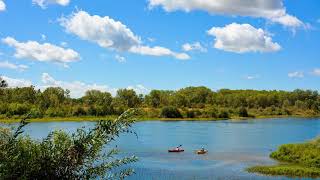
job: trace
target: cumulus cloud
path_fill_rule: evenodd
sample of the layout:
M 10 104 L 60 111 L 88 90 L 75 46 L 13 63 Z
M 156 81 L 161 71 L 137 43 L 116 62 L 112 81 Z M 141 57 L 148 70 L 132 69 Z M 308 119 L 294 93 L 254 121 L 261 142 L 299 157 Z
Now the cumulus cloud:
M 6 76 L 2 76 L 2 77 L 8 84 L 8 86 L 13 88 L 16 87 L 28 87 L 32 86 L 32 82 L 28 80 L 23 79 L 19 79 L 11 78 Z
M 70 2 L 70 0 L 32 0 L 33 4 L 39 5 L 41 8 L 45 9 L 47 6 L 51 4 L 55 4 L 63 6 L 67 6 Z
M 126 62 L 126 58 L 122 56 L 118 55 L 115 55 L 115 59 L 119 62 L 122 63 Z
M 237 0 L 239 1 L 231 0 L 149 0 L 149 7 L 152 8 L 158 6 L 162 6 L 165 10 L 169 12 L 173 11 L 182 10 L 187 12 L 195 10 L 200 10 L 205 11 L 211 14 L 245 16 L 247 16 L 267 19 L 272 22 L 279 23 L 285 26 L 292 27 L 300 27 L 304 25 L 299 19 L 294 16 L 287 14 L 286 9 L 283 4 L 283 0 L 249 0 L 251 1 L 243 0 Z
M 320 76 L 320 68 L 315 68 L 312 72 L 312 74 L 316 76 Z
M 42 90 L 47 88 L 50 87 L 62 87 L 62 88 L 70 90 L 70 96 L 73 97 L 82 97 L 85 93 L 86 91 L 91 90 L 98 90 L 104 92 L 108 92 L 115 96 L 118 89 L 119 88 L 112 88 L 106 85 L 90 84 L 85 83 L 80 81 L 71 81 L 73 82 L 61 81 L 57 80 L 47 73 L 43 73 L 42 76 L 42 81 L 43 85 L 39 86 Z M 134 86 L 128 86 L 127 89 L 131 89 L 135 90 L 137 94 L 147 94 L 150 90 L 142 85 L 136 85 Z
M 127 26 L 123 24 L 119 21 L 116 21 L 111 18 L 107 16 L 103 17 L 96 15 L 91 15 L 84 11 L 79 11 L 72 14 L 68 17 L 64 17 L 59 20 L 62 27 L 64 27 L 67 32 L 74 34 L 81 38 L 81 39 L 96 43 L 101 47 L 117 51 L 124 51 L 143 55 L 160 56 L 172 56 L 179 59 L 184 59 L 188 56 L 184 54 L 174 52 L 166 48 L 157 46 L 155 47 L 151 47 L 143 45 L 140 37 L 134 34 Z
M 0 0 L 0 11 L 5 11 L 6 10 L 6 6 L 3 0 Z
M 186 60 L 190 59 L 190 56 L 184 53 L 177 53 L 170 50 L 170 49 L 158 46 L 153 47 L 145 46 L 134 46 L 130 49 L 130 53 L 131 52 L 143 55 L 158 56 L 172 56 L 176 58 L 177 59 L 184 60 Z
M 139 85 L 133 86 L 128 86 L 127 89 L 132 89 L 133 90 L 138 94 L 147 94 L 151 91 L 149 89 L 140 84 Z
M 109 92 L 113 94 L 117 93 L 116 92 L 116 89 L 110 88 L 109 87 L 105 85 L 91 84 L 87 84 L 83 82 L 79 81 L 65 82 L 67 81 L 60 81 L 55 79 L 50 75 L 47 73 L 43 73 L 42 76 L 42 81 L 43 85 L 40 86 L 41 89 L 45 89 L 49 87 L 62 87 L 62 88 L 70 90 L 70 96 L 73 97 L 80 97 L 84 95 L 86 91 L 91 90 L 99 90 L 103 92 Z
M 16 64 L 11 63 L 8 61 L 0 61 L 0 68 L 12 69 L 14 70 L 23 71 L 29 68 L 27 67 L 29 66 Z
M 232 52 L 240 53 L 251 52 L 272 52 L 279 51 L 282 47 L 277 43 L 273 42 L 271 37 L 268 33 L 261 29 L 257 29 L 249 24 L 241 24 L 234 23 L 221 27 L 214 27 L 207 31 L 208 34 L 215 37 L 214 47 L 218 49 L 227 51 Z
M 7 37 L 3 39 L 2 38 L 3 43 L 15 48 L 15 52 L 14 56 L 17 58 L 23 58 L 44 62 L 53 62 L 57 63 L 64 64 L 77 61 L 80 59 L 80 55 L 75 51 L 71 49 L 65 49 L 61 47 L 47 43 L 41 44 L 35 41 L 20 42 L 11 37 Z
M 294 71 L 296 72 L 292 72 L 288 73 L 288 77 L 293 78 L 303 78 L 304 77 L 304 73 L 299 71 Z
M 206 52 L 207 50 L 206 48 L 202 46 L 200 42 L 195 42 L 193 43 L 186 43 L 182 45 L 182 48 L 183 50 L 188 52 L 189 51 L 195 51 Z
M 93 83 L 91 84 L 79 81 L 65 81 L 57 80 L 49 74 L 47 73 L 42 73 L 41 79 L 41 83 L 36 85 L 31 82 L 31 81 L 23 79 L 11 78 L 6 76 L 2 76 L 2 78 L 8 82 L 9 87 L 29 87 L 33 85 L 38 89 L 42 90 L 42 91 L 50 87 L 60 87 L 66 90 L 70 90 L 70 96 L 73 98 L 78 98 L 84 96 L 86 91 L 91 90 L 98 90 L 104 92 L 108 92 L 115 96 L 117 92 L 118 88 L 112 88 L 106 85 L 101 85 Z M 128 86 L 127 89 L 133 89 L 138 94 L 146 94 L 150 92 L 150 90 L 139 83 L 138 85 Z

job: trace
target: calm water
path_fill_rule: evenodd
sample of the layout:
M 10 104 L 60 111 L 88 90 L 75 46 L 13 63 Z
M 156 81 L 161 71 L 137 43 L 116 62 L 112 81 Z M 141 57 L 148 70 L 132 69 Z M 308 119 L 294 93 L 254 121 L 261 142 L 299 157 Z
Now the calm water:
M 311 139 L 320 135 L 320 119 L 310 119 L 290 118 L 286 119 L 271 119 L 257 120 L 235 121 L 203 122 L 187 122 L 183 121 L 171 122 L 163 122 L 157 121 L 136 123 L 133 128 L 138 133 L 138 138 L 133 135 L 122 135 L 115 144 L 127 155 L 136 155 L 141 160 L 137 163 L 133 164 L 136 174 L 128 179 L 211 179 L 288 179 L 283 177 L 270 177 L 247 173 L 243 170 L 248 166 L 260 164 L 271 164 L 275 162 L 268 158 L 270 151 L 275 150 L 277 146 L 286 143 L 296 143 Z M 36 139 L 44 136 L 50 131 L 54 129 L 64 129 L 70 131 L 74 131 L 77 127 L 88 126 L 92 126 L 92 123 L 86 122 L 72 122 L 56 123 L 53 122 L 49 123 L 33 123 L 28 126 L 26 132 Z M 179 145 L 181 143 L 186 151 L 184 153 L 174 154 L 167 153 L 167 149 Z M 193 150 L 204 147 L 210 151 L 207 155 L 198 155 L 194 154 Z

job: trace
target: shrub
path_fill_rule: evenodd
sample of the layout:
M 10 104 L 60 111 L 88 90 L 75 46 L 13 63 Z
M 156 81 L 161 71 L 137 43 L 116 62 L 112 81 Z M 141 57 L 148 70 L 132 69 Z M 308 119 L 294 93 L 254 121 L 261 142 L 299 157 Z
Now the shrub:
M 246 108 L 242 107 L 239 109 L 239 116 L 242 117 L 249 117 L 249 115 Z
M 182 116 L 179 110 L 178 109 L 178 108 L 170 106 L 166 106 L 168 107 L 163 107 L 161 111 L 161 115 L 160 116 L 164 118 L 182 118 Z
M 220 112 L 218 117 L 220 118 L 224 118 L 225 119 L 229 118 L 229 113 L 226 111 L 222 111 Z
M 129 110 L 114 120 L 102 121 L 98 122 L 93 129 L 87 129 L 81 128 L 72 134 L 61 131 L 56 131 L 49 133 L 49 135 L 41 141 L 34 140 L 27 136 L 22 136 L 24 127 L 28 124 L 25 120 L 21 121 L 20 125 L 14 132 L 9 129 L 0 128 L 0 179 L 121 179 L 133 173 L 133 169 L 125 169 L 120 166 L 137 161 L 137 158 L 133 156 L 120 159 L 115 158 L 119 151 L 115 148 L 106 153 L 101 152 L 106 150 L 106 146 L 122 133 L 130 132 L 129 129 L 134 121 L 131 118 L 135 111 Z
M 188 113 L 186 114 L 187 116 L 187 118 L 195 118 L 196 116 L 195 112 L 192 110 L 186 112 Z

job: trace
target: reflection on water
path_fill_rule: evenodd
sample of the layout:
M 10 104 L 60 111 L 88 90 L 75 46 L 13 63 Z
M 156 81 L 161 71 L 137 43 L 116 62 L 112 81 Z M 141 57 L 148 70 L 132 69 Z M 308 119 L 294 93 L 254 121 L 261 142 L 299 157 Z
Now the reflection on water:
M 247 173 L 245 170 L 248 166 L 260 164 L 271 164 L 276 163 L 267 157 L 271 151 L 276 149 L 280 144 L 302 142 L 306 140 L 311 139 L 320 134 L 320 119 L 312 119 L 287 118 L 289 119 L 276 119 L 254 120 L 237 121 L 199 122 L 195 121 L 189 122 L 184 121 L 166 122 L 155 121 L 153 122 L 140 122 L 135 124 L 133 128 L 138 133 L 138 138 L 131 134 L 123 135 L 113 145 L 117 145 L 122 151 L 124 155 L 135 155 L 139 157 L 140 161 L 132 165 L 137 173 L 129 179 L 201 179 L 289 179 L 282 177 L 270 177 Z M 52 122 L 50 123 L 32 123 L 27 128 L 27 133 L 36 138 L 40 138 L 46 135 L 50 131 L 54 129 L 65 129 L 73 132 L 77 127 L 88 126 L 93 126 L 91 122 L 62 122 L 56 123 Z M 177 146 L 181 143 L 186 151 L 182 153 L 168 153 L 167 149 Z M 196 155 L 193 150 L 203 147 L 209 150 L 208 154 L 204 155 Z

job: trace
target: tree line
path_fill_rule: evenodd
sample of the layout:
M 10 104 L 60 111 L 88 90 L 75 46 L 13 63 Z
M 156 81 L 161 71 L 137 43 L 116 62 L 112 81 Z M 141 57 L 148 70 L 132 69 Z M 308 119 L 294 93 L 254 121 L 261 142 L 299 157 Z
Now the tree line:
M 168 90 L 153 90 L 148 94 L 144 95 L 138 94 L 132 89 L 119 89 L 114 97 L 108 92 L 103 92 L 96 90 L 88 90 L 83 97 L 77 98 L 70 97 L 70 91 L 57 87 L 50 87 L 42 91 L 39 90 L 34 87 L 8 88 L 6 82 L 1 79 L 0 98 L 0 117 L 7 118 L 17 117 L 28 114 L 33 118 L 52 117 L 98 116 L 118 115 L 130 108 L 140 108 L 143 117 L 158 118 L 162 117 L 177 118 L 228 118 L 234 116 L 246 117 L 251 116 L 295 115 L 316 115 L 320 114 L 320 96 L 318 91 L 306 90 L 283 91 L 275 90 L 235 90 L 223 89 L 215 91 L 203 86 L 197 87 L 187 87 L 176 91 Z

